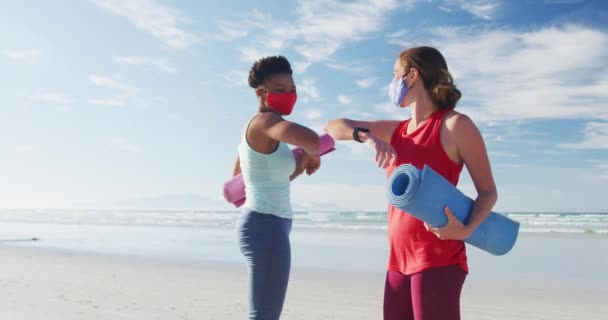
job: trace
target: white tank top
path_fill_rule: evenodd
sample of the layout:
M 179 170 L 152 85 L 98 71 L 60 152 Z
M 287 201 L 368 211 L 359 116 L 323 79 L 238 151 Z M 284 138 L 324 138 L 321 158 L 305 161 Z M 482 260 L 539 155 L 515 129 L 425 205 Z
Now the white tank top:
M 247 133 L 250 123 L 259 113 L 251 118 L 247 123 L 238 149 L 242 174 L 245 185 L 245 189 L 247 198 L 244 207 L 262 213 L 272 214 L 282 218 L 292 219 L 293 215 L 290 199 L 290 177 L 296 169 L 296 163 L 293 154 L 286 143 L 280 142 L 276 150 L 270 154 L 262 154 L 252 149 L 247 139 Z

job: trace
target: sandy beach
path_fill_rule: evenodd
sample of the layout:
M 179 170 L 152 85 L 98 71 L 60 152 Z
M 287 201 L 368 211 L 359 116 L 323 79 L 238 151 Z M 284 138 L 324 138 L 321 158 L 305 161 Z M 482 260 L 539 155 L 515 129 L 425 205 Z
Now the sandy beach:
M 219 265 L 193 265 L 170 263 L 129 257 L 95 256 L 28 248 L 1 248 L 0 255 L 4 261 L 0 278 L 0 288 L 5 298 L 0 303 L 0 319 L 63 319 L 246 319 L 246 272 L 242 267 Z M 284 319 L 377 319 L 381 300 L 382 280 L 372 276 L 338 277 L 329 273 L 311 273 L 294 271 L 284 312 Z
M 112 255 L 96 255 L 41 248 L 17 247 L 4 244 L 0 248 L 2 271 L 0 275 L 0 289 L 4 298 L 0 300 L 0 319 L 22 320 L 59 319 L 63 320 L 82 319 L 246 319 L 246 274 L 244 266 L 213 263 L 188 263 Z M 556 282 L 534 281 L 524 278 L 519 282 L 470 276 L 465 286 L 462 299 L 463 319 L 603 319 L 608 312 L 606 301 L 607 289 L 577 286 Z M 383 272 L 340 272 L 297 268 L 293 268 L 283 319 L 382 319 Z

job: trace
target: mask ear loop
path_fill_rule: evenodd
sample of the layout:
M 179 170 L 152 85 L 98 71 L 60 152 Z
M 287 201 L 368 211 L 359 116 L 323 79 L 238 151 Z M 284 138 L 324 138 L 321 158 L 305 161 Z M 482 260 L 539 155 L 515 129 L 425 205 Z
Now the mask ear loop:
M 413 85 L 411 86 L 407 86 L 407 84 L 405 81 L 405 77 L 411 72 L 411 67 L 410 70 L 407 71 L 401 78 L 403 82 L 407 87 L 409 91 L 409 88 L 410 90 Z

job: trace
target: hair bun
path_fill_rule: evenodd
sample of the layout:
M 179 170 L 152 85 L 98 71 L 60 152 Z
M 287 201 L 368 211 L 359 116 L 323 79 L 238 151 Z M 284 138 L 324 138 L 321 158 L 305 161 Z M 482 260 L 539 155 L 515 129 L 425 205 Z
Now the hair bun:
M 433 93 L 433 97 L 435 101 L 440 107 L 442 109 L 454 108 L 457 103 L 461 97 L 461 93 L 456 87 L 453 83 L 447 82 L 442 82 L 444 83 L 439 83 L 435 85 L 432 91 Z

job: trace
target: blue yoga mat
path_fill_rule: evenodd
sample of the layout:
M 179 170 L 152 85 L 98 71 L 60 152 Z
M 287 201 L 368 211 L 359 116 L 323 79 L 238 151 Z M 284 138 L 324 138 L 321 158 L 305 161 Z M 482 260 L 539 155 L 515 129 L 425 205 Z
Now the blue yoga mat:
M 466 222 L 474 204 L 473 200 L 462 193 L 448 181 L 437 173 L 431 168 L 427 166 L 422 170 L 408 164 L 404 164 L 395 169 L 388 179 L 388 199 L 393 206 L 397 207 L 434 227 L 444 226 L 447 222 L 447 218 L 444 212 L 444 206 L 449 207 L 456 217 L 462 222 Z M 500 214 L 491 212 L 489 216 L 475 229 L 471 236 L 463 241 L 495 255 L 503 255 L 510 251 L 516 242 L 519 228 L 519 223 Z

